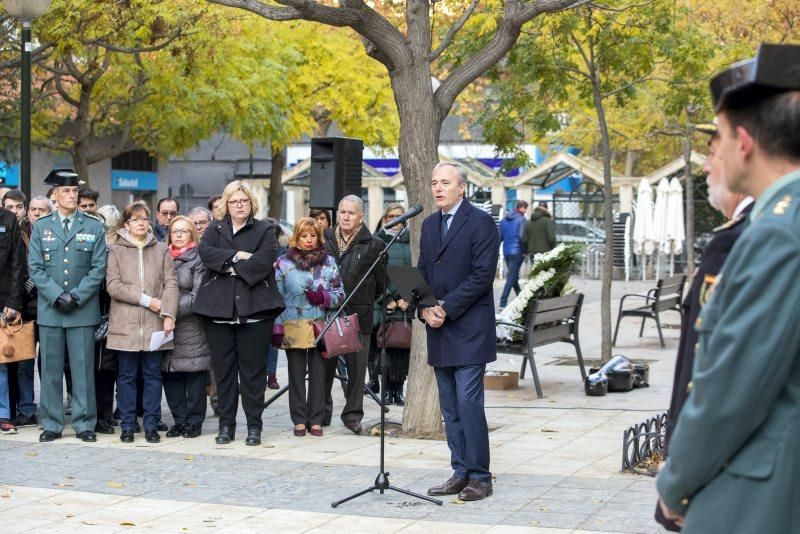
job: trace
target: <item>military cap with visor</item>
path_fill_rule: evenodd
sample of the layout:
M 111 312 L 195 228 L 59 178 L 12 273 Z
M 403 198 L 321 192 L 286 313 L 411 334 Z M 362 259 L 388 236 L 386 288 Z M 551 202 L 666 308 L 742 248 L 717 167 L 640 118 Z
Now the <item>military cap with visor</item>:
M 71 169 L 53 169 L 43 181 L 43 184 L 54 186 L 77 186 L 84 185 L 86 182 L 78 177 L 80 176 Z
M 738 109 L 748 107 L 764 99 L 789 91 L 800 90 L 800 45 L 761 44 L 755 57 L 737 63 L 727 70 L 714 77 L 710 83 L 713 104 L 716 112 L 726 109 Z

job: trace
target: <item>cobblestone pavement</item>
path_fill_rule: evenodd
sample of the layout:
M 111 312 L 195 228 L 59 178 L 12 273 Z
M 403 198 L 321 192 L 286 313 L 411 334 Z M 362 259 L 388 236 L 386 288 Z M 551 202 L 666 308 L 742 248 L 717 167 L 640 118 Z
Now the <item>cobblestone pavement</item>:
M 336 420 L 322 438 L 292 436 L 286 394 L 265 410 L 264 443 L 258 447 L 245 447 L 242 419 L 238 439 L 230 446 L 217 446 L 213 440 L 217 420 L 209 416 L 200 439 L 162 438 L 161 444 L 147 444 L 140 433 L 133 445 L 119 443 L 118 436 L 99 436 L 98 444 L 81 444 L 67 428 L 63 439 L 51 444 L 38 444 L 38 428 L 24 428 L 17 435 L 0 437 L 0 531 L 5 532 L 280 532 L 427 532 L 455 527 L 461 532 L 662 532 L 652 518 L 656 497 L 652 478 L 620 473 L 622 430 L 665 409 L 668 402 L 678 331 L 666 329 L 667 349 L 660 349 L 654 328 L 645 328 L 644 338 L 638 338 L 638 322 L 623 323 L 616 352 L 651 361 L 651 388 L 603 397 L 584 397 L 577 366 L 552 365 L 562 357 L 574 355 L 570 346 L 549 346 L 537 353 L 537 363 L 546 398 L 537 400 L 531 379 L 521 380 L 519 390 L 486 391 L 495 496 L 481 502 L 463 503 L 448 497 L 440 507 L 394 492 L 369 494 L 332 509 L 330 503 L 370 486 L 378 473 L 379 438 L 353 435 Z M 443 441 L 387 438 L 386 465 L 392 484 L 421 493 L 449 477 L 449 453 Z M 586 359 L 599 356 L 599 304 L 589 303 L 583 311 L 581 339 Z M 493 369 L 519 370 L 519 358 L 501 354 Z M 379 415 L 376 404 L 365 398 L 365 422 L 376 423 Z M 628 283 L 625 290 L 646 290 L 650 284 Z M 388 420 L 399 421 L 400 412 L 393 406 Z M 341 390 L 335 387 L 335 406 L 342 406 Z M 282 358 L 278 377 L 285 382 L 285 362 Z M 169 411 L 163 404 L 164 421 L 170 424 Z

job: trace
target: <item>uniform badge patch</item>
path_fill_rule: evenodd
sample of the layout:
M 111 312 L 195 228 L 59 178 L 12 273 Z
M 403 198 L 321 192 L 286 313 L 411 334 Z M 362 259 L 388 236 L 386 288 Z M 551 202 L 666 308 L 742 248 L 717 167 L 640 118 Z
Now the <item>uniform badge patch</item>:
M 779 201 L 778 201 L 773 209 L 773 214 L 778 215 L 784 215 L 786 210 L 790 207 L 792 199 L 790 195 L 786 195 Z

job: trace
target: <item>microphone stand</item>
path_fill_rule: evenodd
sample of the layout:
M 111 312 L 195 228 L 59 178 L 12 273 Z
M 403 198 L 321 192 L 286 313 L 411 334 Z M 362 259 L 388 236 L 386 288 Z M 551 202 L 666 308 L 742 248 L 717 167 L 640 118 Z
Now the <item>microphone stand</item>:
M 383 494 L 387 490 L 391 490 L 442 506 L 442 501 L 391 485 L 389 478 L 389 473 L 385 471 L 385 414 L 388 410 L 385 405 L 386 397 L 385 392 L 381 390 L 380 399 L 381 410 L 380 433 L 380 459 L 379 472 L 373 484 L 365 489 L 351 495 L 345 498 L 331 503 L 332 508 L 336 508 L 341 504 L 376 490 Z M 385 390 L 388 370 L 386 363 L 386 327 L 385 306 L 380 307 L 380 323 L 383 341 L 379 354 L 378 364 L 381 374 L 381 387 Z M 388 262 L 388 251 L 399 237 L 403 230 L 400 230 L 389 242 L 351 294 L 355 294 L 359 287 L 379 263 L 384 263 L 383 275 L 384 294 L 387 286 L 386 266 Z M 327 325 L 316 341 L 317 344 L 344 307 L 344 303 L 336 315 Z M 415 291 L 409 307 L 413 309 L 418 304 L 419 294 Z M 349 296 L 345 303 L 349 300 Z

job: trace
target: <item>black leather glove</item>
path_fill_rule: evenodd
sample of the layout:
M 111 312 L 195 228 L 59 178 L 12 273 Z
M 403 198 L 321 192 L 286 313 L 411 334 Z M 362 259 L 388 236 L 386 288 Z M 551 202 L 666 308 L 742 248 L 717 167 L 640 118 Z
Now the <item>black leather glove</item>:
M 26 293 L 28 297 L 32 299 L 37 296 L 37 288 L 32 279 L 28 276 L 25 280 L 24 287 Z
M 79 305 L 78 298 L 74 295 L 67 292 L 63 292 L 57 299 L 53 305 L 62 313 L 68 314 L 77 309 Z

